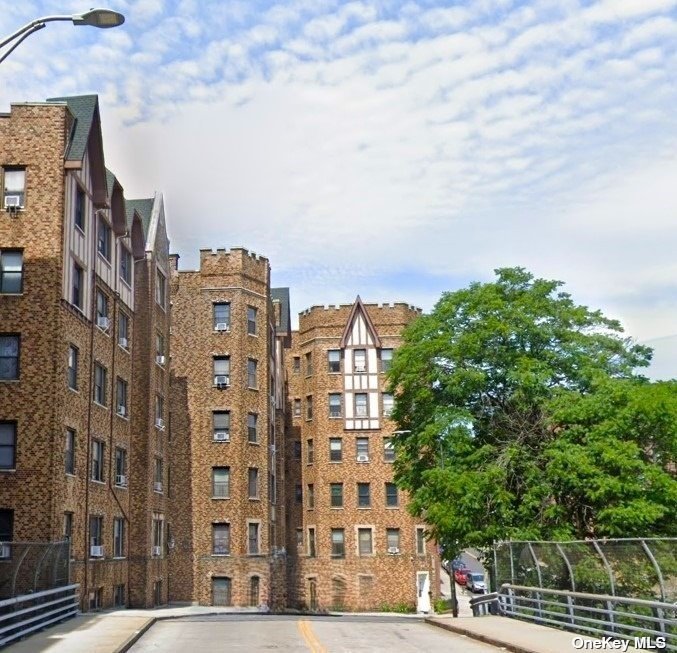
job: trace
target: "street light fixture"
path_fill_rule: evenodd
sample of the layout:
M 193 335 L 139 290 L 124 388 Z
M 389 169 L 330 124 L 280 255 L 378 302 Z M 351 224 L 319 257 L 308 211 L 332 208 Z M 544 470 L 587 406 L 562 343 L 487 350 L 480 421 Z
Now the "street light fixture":
M 118 26 L 124 23 L 124 15 L 109 9 L 92 9 L 81 14 L 48 16 L 36 19 L 27 24 L 0 42 L 0 49 L 14 41 L 12 45 L 5 53 L 0 56 L 0 63 L 6 59 L 28 36 L 45 27 L 47 22 L 64 21 L 70 21 L 75 25 L 87 25 L 102 28 L 109 28 Z

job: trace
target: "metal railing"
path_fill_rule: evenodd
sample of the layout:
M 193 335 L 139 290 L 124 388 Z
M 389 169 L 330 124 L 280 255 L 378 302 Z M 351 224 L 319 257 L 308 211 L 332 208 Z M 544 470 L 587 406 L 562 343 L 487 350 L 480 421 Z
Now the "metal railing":
M 79 584 L 72 584 L 35 593 L 18 596 L 0 601 L 0 647 L 26 636 L 49 625 L 59 622 L 77 615 L 79 600 Z
M 677 604 L 612 595 L 549 589 L 540 587 L 503 584 L 498 592 L 481 598 L 472 609 L 475 615 L 485 614 L 490 611 L 489 604 L 498 602 L 498 614 L 533 621 L 540 624 L 552 626 L 582 634 L 606 636 L 616 639 L 625 639 L 640 645 L 652 642 L 655 648 L 677 652 Z

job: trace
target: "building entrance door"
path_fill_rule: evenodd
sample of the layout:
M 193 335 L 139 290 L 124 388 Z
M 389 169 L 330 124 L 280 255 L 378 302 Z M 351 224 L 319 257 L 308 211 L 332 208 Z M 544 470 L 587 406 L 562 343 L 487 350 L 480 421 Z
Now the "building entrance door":
M 425 571 L 417 572 L 417 611 L 427 613 L 431 611 L 430 594 L 430 587 L 429 572 Z

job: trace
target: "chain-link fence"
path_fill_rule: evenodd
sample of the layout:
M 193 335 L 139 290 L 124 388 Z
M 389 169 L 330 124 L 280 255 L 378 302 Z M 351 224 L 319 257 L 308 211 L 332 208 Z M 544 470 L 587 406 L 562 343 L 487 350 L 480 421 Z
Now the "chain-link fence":
M 70 545 L 69 540 L 59 542 L 8 542 L 0 543 L 0 600 L 68 585 L 69 577 Z

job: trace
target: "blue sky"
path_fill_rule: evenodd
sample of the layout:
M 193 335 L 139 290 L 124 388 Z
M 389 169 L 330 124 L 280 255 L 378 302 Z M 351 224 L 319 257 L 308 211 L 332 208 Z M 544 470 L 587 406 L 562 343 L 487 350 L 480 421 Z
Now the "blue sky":
M 274 284 L 291 286 L 294 313 L 312 304 L 349 302 L 359 293 L 367 301 L 406 301 L 430 310 L 441 291 L 492 278 L 493 268 L 521 264 L 539 276 L 561 279 L 575 299 L 621 319 L 630 335 L 657 346 L 656 367 L 661 376 L 677 376 L 677 192 L 677 0 L 548 0 L 529 2 L 478 0 L 471 2 L 290 0 L 283 2 L 111 0 L 106 4 L 127 15 L 124 27 L 103 31 L 57 23 L 29 38 L 0 68 L 0 102 L 4 111 L 11 101 L 37 100 L 56 95 L 97 92 L 100 96 L 107 162 L 119 177 L 128 197 L 147 196 L 157 189 L 165 193 L 173 250 L 180 252 L 183 268 L 195 267 L 198 247 L 243 245 L 270 258 Z M 0 33 L 5 34 L 38 15 L 83 11 L 83 1 L 0 2 Z

